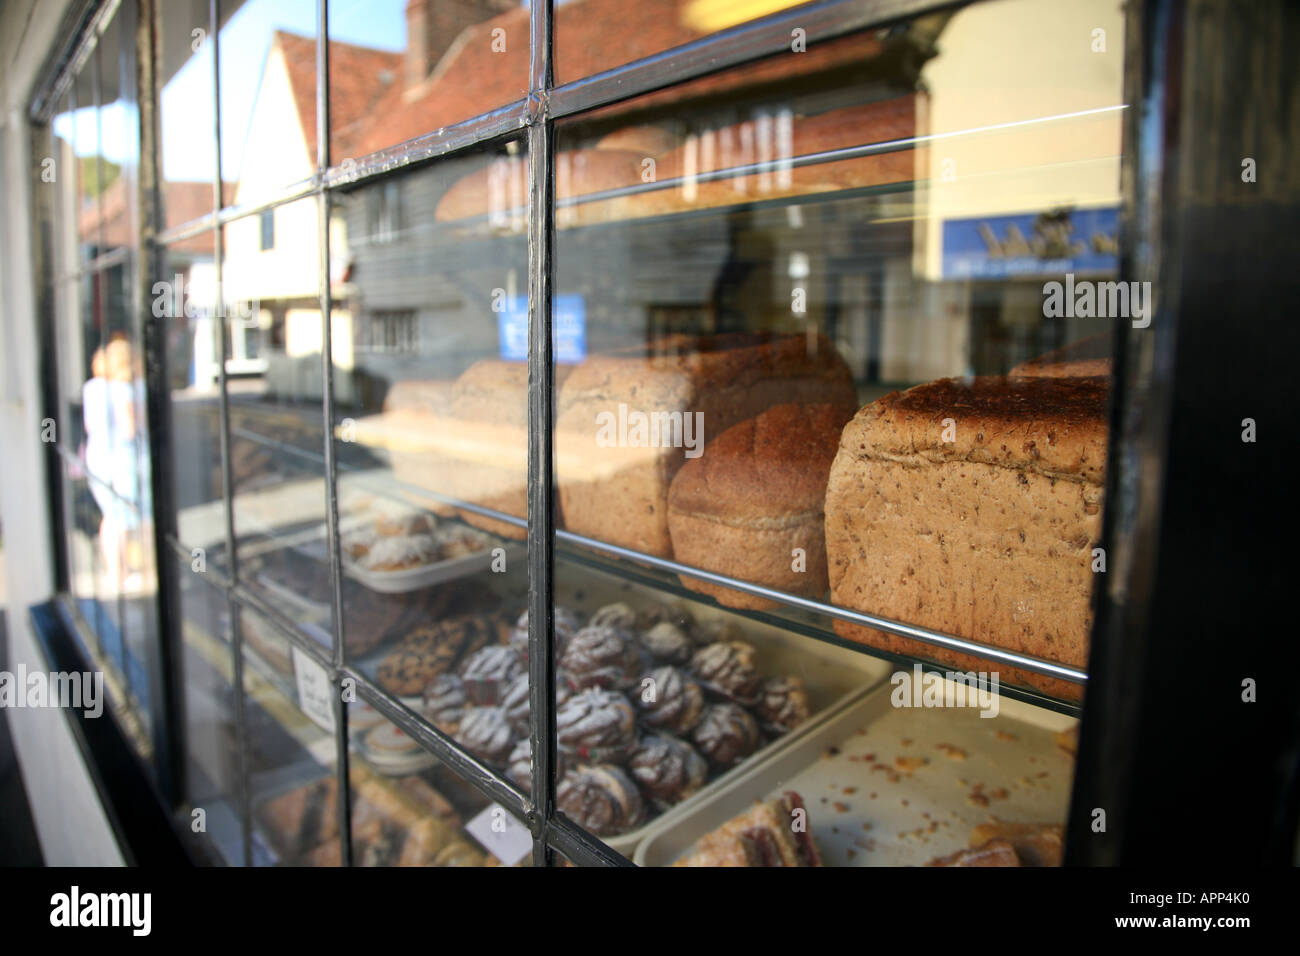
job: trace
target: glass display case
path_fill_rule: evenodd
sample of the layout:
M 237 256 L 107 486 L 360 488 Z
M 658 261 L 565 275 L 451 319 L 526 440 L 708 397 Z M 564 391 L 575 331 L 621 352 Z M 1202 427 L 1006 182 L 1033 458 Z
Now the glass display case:
M 139 430 L 126 461 L 135 489 L 107 485 L 131 515 L 116 552 L 89 541 L 99 475 L 63 451 L 64 590 L 123 677 L 120 712 L 142 722 L 141 750 L 175 755 L 170 807 L 221 862 L 236 865 L 1044 866 L 1117 860 L 1083 839 L 1103 746 L 1139 726 L 1116 701 L 1116 654 L 1138 653 L 1149 624 L 1115 625 L 1159 532 L 1133 518 L 1160 503 L 1136 477 L 1146 423 L 1167 414 L 1173 317 L 1151 260 L 1156 121 L 1143 104 L 1162 90 L 1151 47 L 1177 27 L 1149 12 L 1096 0 L 768 3 L 657 0 L 631 11 L 609 0 L 519 5 L 511 0 L 170 4 L 123 2 L 51 111 L 48 135 L 80 175 L 64 187 L 81 233 L 51 232 L 59 417 L 77 423 L 94 350 L 137 341 L 149 359 L 121 371 Z M 141 222 L 118 229 L 114 187 Z M 120 584 L 101 565 L 134 560 Z

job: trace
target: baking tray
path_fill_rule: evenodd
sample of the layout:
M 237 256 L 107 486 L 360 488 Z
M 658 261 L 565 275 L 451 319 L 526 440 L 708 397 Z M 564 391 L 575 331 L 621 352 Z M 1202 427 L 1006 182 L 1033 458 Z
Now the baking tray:
M 556 602 L 589 615 L 602 606 L 622 600 L 635 608 L 655 600 L 688 607 L 699 623 L 719 619 L 734 620 L 757 650 L 761 669 L 765 675 L 793 674 L 802 678 L 809 696 L 811 714 L 809 720 L 708 783 L 699 792 L 635 830 L 618 836 L 602 838 L 607 845 L 629 857 L 653 829 L 688 815 L 728 787 L 732 781 L 765 758 L 815 729 L 843 706 L 885 679 L 891 668 L 887 662 L 828 643 L 817 641 L 710 606 L 669 599 L 661 592 L 582 566 L 560 565 L 555 585 Z
M 974 708 L 897 708 L 891 703 L 895 682 L 869 691 L 809 732 L 779 743 L 774 752 L 746 769 L 687 812 L 656 820 L 632 857 L 638 865 L 667 866 L 690 851 L 698 839 L 744 811 L 751 803 L 776 797 L 788 789 L 800 794 L 808 811 L 809 824 L 826 866 L 915 866 L 968 846 L 971 828 L 985 822 L 1064 823 L 1075 761 L 1055 744 L 1053 734 L 1076 723 L 1073 718 L 1000 697 L 996 716 L 984 717 Z M 911 770 L 900 769 L 896 759 L 927 761 Z M 900 671 L 901 678 L 915 691 L 916 671 Z

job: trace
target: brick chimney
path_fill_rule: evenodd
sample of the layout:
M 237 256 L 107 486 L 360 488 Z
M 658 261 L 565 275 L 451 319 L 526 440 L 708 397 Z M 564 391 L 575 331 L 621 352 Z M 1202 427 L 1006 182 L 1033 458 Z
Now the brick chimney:
M 405 11 L 407 30 L 404 83 L 407 90 L 417 87 L 427 79 L 456 39 L 467 27 L 483 22 L 520 5 L 519 0 L 407 0 Z

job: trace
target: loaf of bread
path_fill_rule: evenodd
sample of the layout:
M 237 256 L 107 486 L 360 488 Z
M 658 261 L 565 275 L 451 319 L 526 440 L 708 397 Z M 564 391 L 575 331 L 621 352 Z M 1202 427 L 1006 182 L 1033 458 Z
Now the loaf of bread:
M 440 410 L 399 409 L 357 422 L 356 431 L 360 441 L 373 441 L 388 448 L 395 477 L 406 484 L 426 488 L 442 496 L 522 518 L 527 516 L 527 364 L 517 361 L 486 359 L 474 363 L 454 382 Z M 525 528 L 475 512 L 430 502 L 427 507 L 439 514 L 458 512 L 466 522 L 500 536 L 522 540 L 527 537 Z M 564 381 L 572 366 L 557 363 L 553 372 L 557 387 Z
M 782 403 L 845 405 L 856 400 L 849 369 L 825 338 L 800 335 L 730 334 L 705 337 L 669 336 L 638 347 L 592 356 L 573 370 L 558 394 L 555 446 L 559 495 L 566 529 L 661 557 L 672 555 L 667 503 L 669 487 L 683 463 L 703 451 L 702 444 L 735 424 Z M 656 422 L 657 439 L 622 427 L 635 414 Z
M 730 428 L 709 443 L 705 455 L 686 461 L 672 482 L 668 500 L 668 523 L 675 559 L 686 564 L 802 596 L 822 598 L 828 586 L 824 533 L 824 501 L 830 466 L 838 450 L 841 431 L 854 414 L 855 405 L 807 405 L 781 404 Z M 773 606 L 770 600 L 682 575 L 682 583 L 690 589 L 715 596 L 721 605 L 762 610 Z
M 1102 378 L 999 379 L 941 380 L 886 396 L 860 410 L 844 430 L 829 479 L 826 503 L 826 539 L 832 600 L 839 605 L 1078 667 L 1086 666 L 1091 614 L 1093 548 L 1099 537 L 1107 438 L 1107 381 Z M 1079 699 L 1080 685 L 1014 669 L 880 631 L 837 621 L 835 627 L 843 636 L 891 651 L 918 656 L 967 670 L 997 670 L 1002 682 L 1028 685 L 1060 697 Z
M 1018 365 L 1008 373 L 1012 377 L 1030 377 L 1045 378 L 1110 376 L 1112 372 L 1111 338 L 1107 335 L 1096 335 L 1068 345 Z

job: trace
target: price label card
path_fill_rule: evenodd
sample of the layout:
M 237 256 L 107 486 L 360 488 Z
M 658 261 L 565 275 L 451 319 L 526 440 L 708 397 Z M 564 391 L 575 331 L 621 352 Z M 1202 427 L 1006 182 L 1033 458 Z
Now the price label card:
M 334 690 L 326 670 L 298 647 L 291 647 L 300 708 L 310 719 L 327 732 L 334 733 L 334 712 L 332 704 Z
M 489 852 L 496 857 L 506 866 L 512 866 L 530 854 L 533 846 L 532 833 L 498 804 L 493 804 L 485 809 L 466 824 L 464 829 L 471 835 Z

